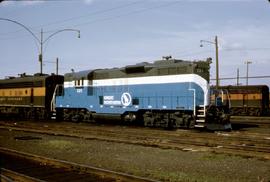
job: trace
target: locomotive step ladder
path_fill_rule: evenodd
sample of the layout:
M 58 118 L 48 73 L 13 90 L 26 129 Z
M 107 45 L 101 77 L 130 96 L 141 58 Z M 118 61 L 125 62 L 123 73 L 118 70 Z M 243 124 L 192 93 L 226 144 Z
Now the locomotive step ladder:
M 50 117 L 52 120 L 56 120 L 57 116 L 56 118 L 57 115 L 56 110 L 56 103 L 55 98 L 56 100 L 56 94 L 57 90 L 59 87 L 59 85 L 56 85 L 54 90 L 51 102 L 51 109 L 50 107 L 51 110 Z
M 55 111 L 52 111 L 51 114 L 51 118 L 52 120 L 56 120 L 56 115 L 57 115 Z
M 196 119 L 195 128 L 204 128 L 205 126 L 205 125 L 206 109 L 204 105 L 199 105 L 199 107 L 197 107 L 197 111 L 196 114 L 197 112 Z

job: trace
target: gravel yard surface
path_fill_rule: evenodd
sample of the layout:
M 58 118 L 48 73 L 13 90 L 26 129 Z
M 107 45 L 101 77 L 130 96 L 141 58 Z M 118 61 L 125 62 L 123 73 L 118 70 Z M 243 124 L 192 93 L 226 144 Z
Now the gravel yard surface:
M 87 140 L 69 137 L 44 135 L 33 133 L 28 133 L 10 130 L 0 130 L 0 146 L 47 157 L 70 161 L 74 162 L 108 169 L 151 178 L 163 181 L 239 181 L 270 181 L 270 160 L 264 160 L 253 158 L 246 158 L 221 154 L 216 154 L 208 152 L 201 152 L 183 151 L 168 149 L 163 149 L 129 144 L 92 140 Z

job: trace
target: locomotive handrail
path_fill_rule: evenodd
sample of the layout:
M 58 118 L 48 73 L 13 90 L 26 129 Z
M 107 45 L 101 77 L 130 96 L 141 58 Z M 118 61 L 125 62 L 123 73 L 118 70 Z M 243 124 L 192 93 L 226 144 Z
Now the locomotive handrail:
M 51 111 L 56 111 L 55 107 L 56 109 L 55 105 L 56 106 L 55 100 L 56 92 L 59 86 L 59 85 L 58 83 L 55 87 L 52 98 L 51 102 L 51 106 L 50 111 L 53 112 Z
M 188 90 L 193 91 L 193 113 L 195 117 L 196 115 L 196 90 L 194 89 L 190 89 L 192 88 L 188 89 Z

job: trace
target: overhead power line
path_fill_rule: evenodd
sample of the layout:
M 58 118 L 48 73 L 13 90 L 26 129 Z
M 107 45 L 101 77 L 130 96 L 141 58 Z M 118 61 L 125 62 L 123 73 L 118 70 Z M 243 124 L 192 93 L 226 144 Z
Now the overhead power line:
M 259 51 L 270 50 L 270 48 L 223 48 L 225 49 L 221 49 L 221 51 Z
M 180 0 L 178 1 L 168 2 L 164 4 L 152 7 L 142 9 L 114 16 L 105 18 L 98 18 L 91 21 L 74 25 L 70 25 L 73 27 L 83 26 L 97 22 L 105 21 L 109 21 L 115 19 L 128 16 L 133 14 L 137 14 L 152 10 L 174 5 L 175 4 L 182 2 L 182 0 Z M 34 29 L 35 29 L 56 24 L 64 23 L 65 22 L 74 20 L 89 16 L 98 15 L 98 14 L 102 14 L 115 10 L 123 8 L 144 2 L 146 2 L 142 0 L 138 1 L 110 8 L 103 10 L 98 11 L 84 15 L 82 15 L 66 19 L 53 22 L 50 23 L 37 26 L 33 26 L 29 28 Z M 48 30 L 50 31 L 45 31 L 47 32 L 51 32 L 56 30 Z M 9 32 L 12 33 L 18 33 L 18 31 L 14 32 Z M 6 32 L 5 34 L 7 34 Z
M 86 14 L 73 17 L 65 19 L 54 21 L 49 23 L 36 26 L 34 26 L 28 27 L 32 29 L 37 29 L 44 28 L 44 27 L 56 24 L 59 24 L 67 22 L 74 20 L 76 20 L 87 17 L 92 16 L 103 14 L 116 10 L 121 9 L 145 2 L 144 0 L 139 0 L 134 2 L 121 5 L 109 8 L 102 10 L 100 10 L 92 12 Z M 18 31 L 3 33 L 0 34 L 1 35 L 3 35 L 17 33 L 22 30 L 18 30 Z M 47 32 L 56 31 L 54 30 L 49 30 L 51 31 L 47 31 Z M 18 0 L 14 0 L 12 1 L 16 1 Z M 32 0 L 28 0 L 26 1 L 30 1 Z M 59 0 L 54 0 L 57 1 Z M 66 0 L 61 0 L 64 1 Z M 36 0 L 38 1 L 40 0 Z M 48 0 L 47 2 L 49 2 Z
M 138 10 L 137 10 L 130 12 L 114 16 L 105 18 L 102 18 L 94 20 L 87 22 L 74 25 L 75 26 L 83 26 L 97 22 L 105 21 L 109 21 L 111 20 L 120 18 L 135 14 L 137 14 L 145 12 L 152 10 L 161 8 L 171 6 L 184 1 L 181 0 L 180 1 L 168 2 L 164 4 L 157 6 L 146 8 Z
M 144 0 L 139 0 L 134 2 L 121 5 L 110 8 L 104 9 L 105 10 L 100 10 L 93 12 L 82 15 L 77 16 L 61 20 L 60 20 L 46 24 L 41 25 L 38 27 L 42 27 L 49 26 L 55 24 L 59 24 L 74 20 L 76 20 L 87 17 L 92 16 L 103 14 L 116 10 L 121 9 L 139 4 L 145 2 Z
M 248 79 L 259 79 L 270 78 L 270 74 L 269 76 L 249 76 Z M 219 78 L 219 80 L 234 80 L 238 78 L 236 77 L 225 77 L 223 78 Z M 246 75 L 245 77 L 239 77 L 239 79 L 247 79 Z M 215 78 L 211 78 L 210 80 L 217 80 Z

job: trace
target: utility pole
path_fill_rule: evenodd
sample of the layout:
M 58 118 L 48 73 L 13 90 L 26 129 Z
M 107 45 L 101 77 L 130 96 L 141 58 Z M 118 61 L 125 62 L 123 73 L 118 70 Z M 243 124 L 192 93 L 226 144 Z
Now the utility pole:
M 60 59 L 56 58 L 56 75 L 58 75 L 59 65 L 59 60 Z
M 246 73 L 246 85 L 248 85 L 249 69 L 249 64 L 253 63 L 250 61 L 246 61 L 245 64 L 247 64 Z
M 39 56 L 40 68 L 40 73 L 42 76 L 43 72 L 43 29 L 41 29 L 40 45 L 40 52 Z
M 212 44 L 216 45 L 215 46 L 216 62 L 216 89 L 220 88 L 219 87 L 219 63 L 218 48 L 218 38 L 216 35 L 215 38 L 214 42 L 206 40 L 200 40 L 200 47 L 203 47 L 203 44 L 202 43 L 204 42 Z
M 237 86 L 239 86 L 239 68 L 237 68 Z
M 245 61 L 245 64 L 247 64 L 247 72 L 246 81 L 246 85 L 248 85 L 248 65 L 252 63 L 251 61 Z
M 215 43 L 216 57 L 216 89 L 218 89 L 219 85 L 219 64 L 218 49 L 218 38 L 219 37 L 215 36 Z

